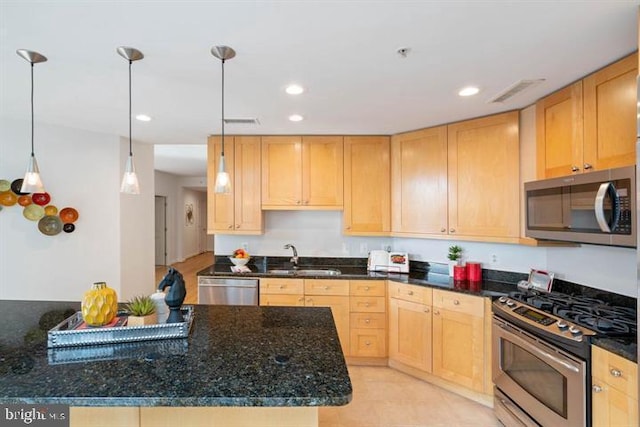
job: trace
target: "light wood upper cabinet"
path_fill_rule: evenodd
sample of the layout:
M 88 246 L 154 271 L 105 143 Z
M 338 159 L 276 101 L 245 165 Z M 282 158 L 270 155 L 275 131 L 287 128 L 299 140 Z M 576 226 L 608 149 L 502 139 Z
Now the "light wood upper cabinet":
M 208 139 L 208 198 L 208 234 L 261 234 L 263 230 L 263 216 L 261 208 L 260 180 L 261 148 L 260 137 L 250 136 L 239 136 L 225 137 L 225 158 L 232 185 L 232 192 L 228 194 L 217 194 L 213 192 L 221 150 L 220 137 L 213 136 Z
M 271 136 L 262 138 L 262 209 L 295 209 L 342 209 L 343 203 L 343 138 L 339 136 Z
M 635 53 L 596 72 L 575 83 L 544 98 L 536 103 L 537 162 L 537 174 L 539 179 L 549 178 L 635 164 L 635 151 L 637 119 L 637 103 L 636 80 L 638 72 L 638 57 Z
M 394 135 L 391 140 L 392 208 L 392 231 L 394 235 L 446 234 L 447 230 L 447 126 L 441 126 L 402 134 Z
M 583 109 L 582 82 L 579 81 L 536 102 L 537 173 L 539 179 L 568 175 L 581 169 L 583 153 Z
M 635 150 L 637 131 L 637 78 L 638 72 L 637 63 L 638 59 L 636 53 L 586 77 L 583 81 L 584 125 L 584 149 L 583 172 L 589 165 L 591 170 L 599 170 L 616 167 L 634 165 L 636 160 Z
M 519 206 L 519 137 L 518 112 L 510 112 L 483 118 L 456 123 L 448 126 L 448 229 L 449 235 L 495 238 L 519 238 L 519 215 L 515 214 Z
M 386 136 L 345 136 L 344 141 L 344 194 L 343 233 L 349 235 L 388 235 L 391 228 L 390 191 L 390 138 Z

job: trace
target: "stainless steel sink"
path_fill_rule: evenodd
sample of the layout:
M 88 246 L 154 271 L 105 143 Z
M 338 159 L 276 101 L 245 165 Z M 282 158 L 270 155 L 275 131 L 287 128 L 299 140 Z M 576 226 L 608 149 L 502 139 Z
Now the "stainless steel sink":
M 339 270 L 333 269 L 278 269 L 274 269 L 272 270 L 268 270 L 267 274 L 284 275 L 311 276 L 334 276 L 342 274 Z

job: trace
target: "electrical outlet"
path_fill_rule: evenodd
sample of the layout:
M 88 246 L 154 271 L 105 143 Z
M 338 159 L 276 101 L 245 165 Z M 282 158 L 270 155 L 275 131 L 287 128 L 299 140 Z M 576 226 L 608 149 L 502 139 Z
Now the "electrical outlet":
M 498 256 L 496 254 L 492 254 L 491 257 L 491 263 L 494 264 L 498 264 L 499 262 Z
M 241 245 L 242 249 L 246 251 L 247 252 L 249 252 L 249 244 L 245 242 L 241 243 Z
M 368 247 L 366 243 L 361 243 L 360 246 L 360 252 L 361 254 L 365 254 L 368 253 Z

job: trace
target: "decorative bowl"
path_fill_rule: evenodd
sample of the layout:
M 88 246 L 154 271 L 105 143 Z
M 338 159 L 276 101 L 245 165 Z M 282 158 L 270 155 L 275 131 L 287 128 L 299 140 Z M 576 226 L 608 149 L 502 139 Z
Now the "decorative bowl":
M 250 259 L 250 257 L 245 258 L 241 258 L 229 257 L 230 261 L 236 266 L 245 266 L 248 262 Z

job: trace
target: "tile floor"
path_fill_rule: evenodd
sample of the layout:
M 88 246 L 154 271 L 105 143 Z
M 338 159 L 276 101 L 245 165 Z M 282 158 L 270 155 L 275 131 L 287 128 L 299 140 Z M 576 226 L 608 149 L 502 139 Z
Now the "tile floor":
M 492 409 L 392 369 L 383 367 L 348 366 L 353 387 L 353 398 L 349 405 L 341 407 L 324 407 L 319 410 L 319 427 L 404 427 L 441 426 L 498 427 L 503 425 L 493 416 Z

